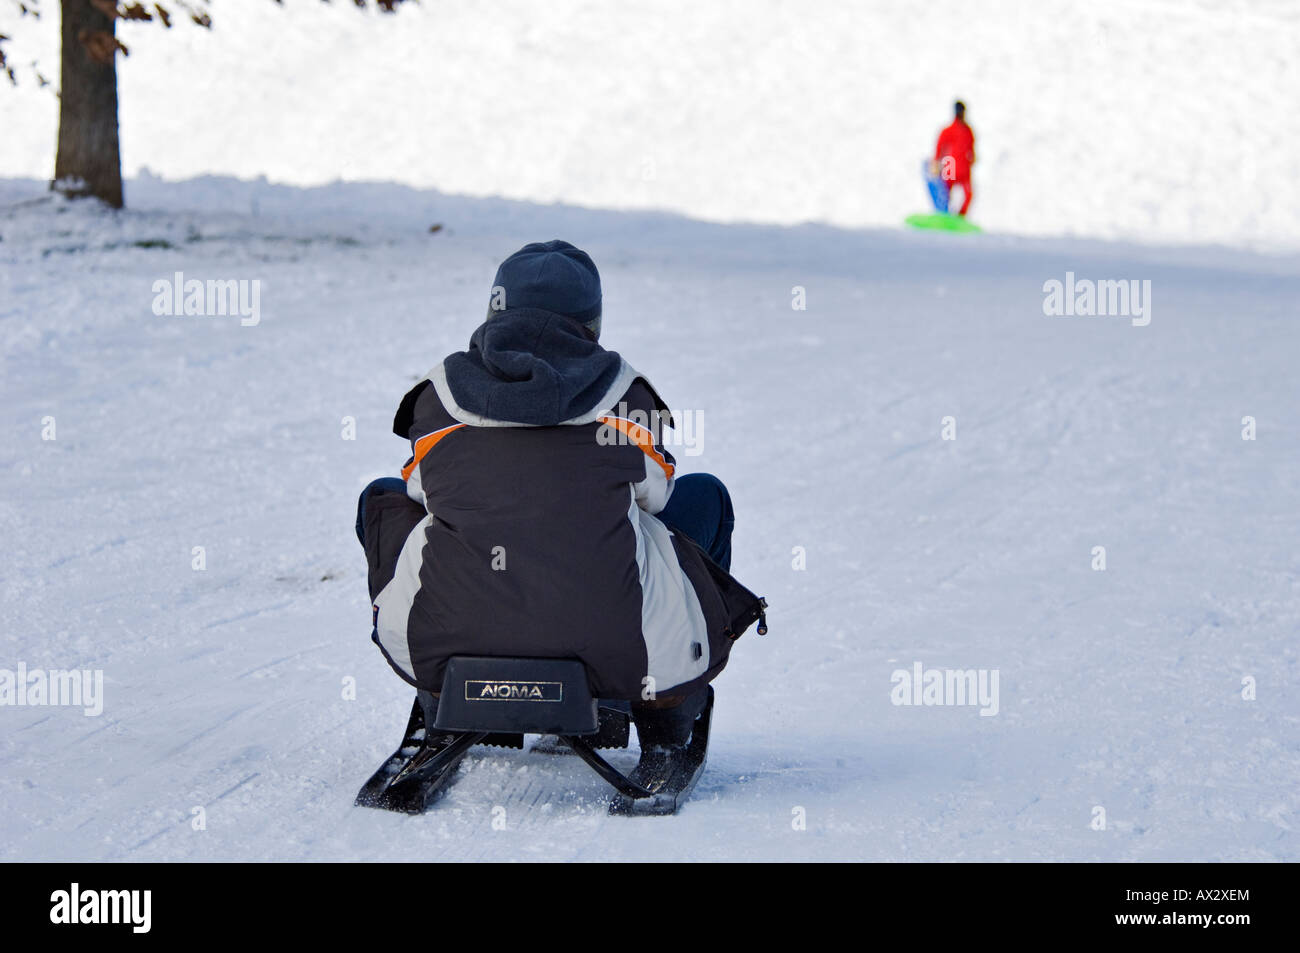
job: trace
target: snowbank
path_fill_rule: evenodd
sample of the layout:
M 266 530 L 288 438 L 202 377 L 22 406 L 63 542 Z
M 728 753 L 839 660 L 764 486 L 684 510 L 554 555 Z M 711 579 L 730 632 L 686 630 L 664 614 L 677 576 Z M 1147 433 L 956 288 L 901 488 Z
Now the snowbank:
M 1291 159 L 1300 149 L 1293 94 L 1299 87 L 1300 8 L 1286 0 L 1129 0 L 1002 2 L 880 0 L 872 3 L 660 0 L 632 4 L 575 0 L 421 4 L 392 17 L 356 13 L 349 4 L 263 2 L 217 5 L 215 31 L 128 25 L 122 32 L 132 54 L 120 64 L 123 166 L 179 179 L 212 173 L 313 185 L 340 179 L 390 181 L 463 194 L 621 209 L 664 209 L 711 221 L 893 226 L 927 202 L 917 169 L 959 96 L 978 135 L 974 217 L 996 232 L 1293 248 L 1300 246 L 1300 203 Z M 52 172 L 57 104 L 27 76 L 19 91 L 4 91 L 5 128 L 0 175 L 47 176 Z M 57 14 L 51 9 L 42 24 L 2 21 L 18 62 L 39 55 L 47 75 L 57 76 Z

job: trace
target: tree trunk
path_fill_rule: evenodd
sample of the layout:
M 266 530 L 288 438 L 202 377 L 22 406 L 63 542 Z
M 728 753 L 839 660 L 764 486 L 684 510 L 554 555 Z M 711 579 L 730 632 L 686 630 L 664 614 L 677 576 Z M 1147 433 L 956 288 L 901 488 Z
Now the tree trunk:
M 104 45 L 114 37 L 115 21 L 92 6 L 89 0 L 62 0 L 60 116 L 55 173 L 51 188 L 71 197 L 93 196 L 116 208 L 124 206 L 119 146 L 117 88 L 115 65 L 116 57 L 111 45 Z M 99 48 L 94 57 L 85 40 Z

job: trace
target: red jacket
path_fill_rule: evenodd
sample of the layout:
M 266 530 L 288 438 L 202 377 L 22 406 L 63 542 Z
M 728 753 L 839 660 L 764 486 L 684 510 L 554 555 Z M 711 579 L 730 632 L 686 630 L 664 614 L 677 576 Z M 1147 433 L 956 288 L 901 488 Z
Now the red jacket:
M 969 180 L 971 164 L 975 161 L 973 129 L 961 119 L 956 119 L 940 133 L 935 150 L 935 160 L 941 162 L 946 157 L 952 157 L 952 171 L 950 175 L 945 173 L 941 165 L 940 174 L 950 181 L 964 182 Z

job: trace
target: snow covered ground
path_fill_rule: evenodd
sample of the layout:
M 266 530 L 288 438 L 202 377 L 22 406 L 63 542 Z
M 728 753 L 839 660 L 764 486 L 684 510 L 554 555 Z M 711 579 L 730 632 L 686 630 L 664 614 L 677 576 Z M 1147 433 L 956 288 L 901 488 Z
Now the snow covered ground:
M 119 216 L 50 198 L 40 180 L 0 179 L 0 668 L 102 669 L 105 695 L 99 718 L 72 708 L 0 706 L 0 859 L 1010 859 L 1300 859 L 1300 613 L 1297 259 L 1244 252 L 1045 239 L 703 223 L 669 215 L 453 197 L 389 184 L 305 189 L 214 179 L 130 182 L 131 209 Z M 772 602 L 770 636 L 745 635 L 721 679 L 709 770 L 678 818 L 608 819 L 601 781 L 573 758 L 476 748 L 439 809 L 417 819 L 352 808 L 352 795 L 399 739 L 411 696 L 370 643 L 364 562 L 351 532 L 356 491 L 402 464 L 407 450 L 388 428 L 399 396 L 445 352 L 463 347 L 482 313 L 496 261 L 527 240 L 561 236 L 592 251 L 606 282 L 606 342 L 648 373 L 672 405 L 703 414 L 703 453 L 679 461 L 725 478 L 738 505 L 735 573 Z M 260 319 L 155 316 L 153 284 L 180 271 L 188 278 L 260 280 Z M 891 674 L 914 666 L 998 671 L 998 710 L 893 705 Z M 1075 278 L 1150 280 L 1150 319 L 1045 316 L 1043 284 Z M 1241 439 L 1245 416 L 1256 419 L 1257 440 Z M 955 418 L 956 440 L 942 440 L 943 417 Z
M 396 182 L 453 193 L 624 209 L 663 209 L 717 221 L 893 226 L 925 200 L 918 169 L 959 96 L 968 103 L 977 141 L 975 217 L 1000 232 L 1300 248 L 1300 197 L 1293 162 L 1300 140 L 1294 101 L 1300 80 L 1300 6 L 1292 0 L 884 0 L 642 0 L 633 4 L 595 0 L 431 0 L 388 17 L 314 0 L 213 3 L 214 30 L 127 23 L 119 32 L 132 54 L 119 62 L 123 167 L 133 176 L 145 168 L 171 179 L 216 173 L 302 185 L 361 180 Z M 42 23 L 17 17 L 16 4 L 0 4 L 0 33 L 10 34 L 21 86 L 1 92 L 0 176 L 50 177 L 58 111 L 51 88 L 40 90 L 25 63 L 37 58 L 48 77 L 57 78 L 58 3 L 48 2 Z

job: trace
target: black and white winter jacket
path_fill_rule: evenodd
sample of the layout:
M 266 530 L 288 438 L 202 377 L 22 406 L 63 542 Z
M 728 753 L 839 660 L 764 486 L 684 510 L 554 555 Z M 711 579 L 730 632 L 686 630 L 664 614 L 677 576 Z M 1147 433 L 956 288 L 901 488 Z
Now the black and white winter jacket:
M 411 457 L 402 471 L 408 493 L 373 496 L 366 506 L 364 533 L 374 614 L 374 639 L 398 674 L 417 687 L 438 691 L 447 658 L 457 655 L 576 657 L 585 663 L 594 692 L 601 697 L 629 699 L 683 695 L 713 678 L 725 666 L 732 642 L 760 615 L 761 601 L 710 559 L 702 549 L 655 518 L 673 491 L 674 459 L 643 422 L 669 410 L 646 380 L 617 354 L 603 349 L 578 322 L 544 311 L 517 308 L 492 317 L 474 333 L 469 351 L 450 355 L 402 399 L 393 431 L 411 442 Z

